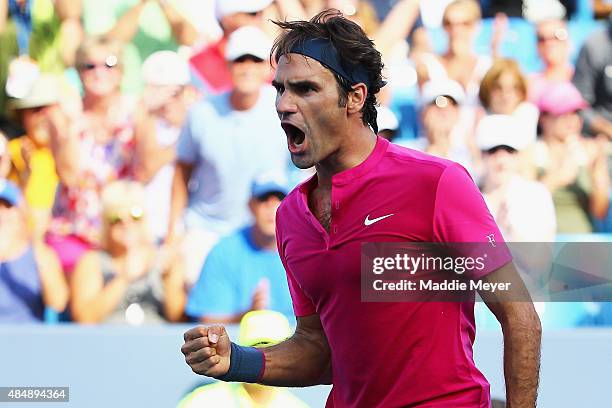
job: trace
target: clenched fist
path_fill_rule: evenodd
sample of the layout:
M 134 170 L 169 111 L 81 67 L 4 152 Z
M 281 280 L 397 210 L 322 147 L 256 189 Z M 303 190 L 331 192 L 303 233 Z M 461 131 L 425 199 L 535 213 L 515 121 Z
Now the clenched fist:
M 185 360 L 194 373 L 216 378 L 224 375 L 228 372 L 230 365 L 231 343 L 224 326 L 200 326 L 191 329 L 184 334 L 184 344 L 180 349 L 185 356 Z

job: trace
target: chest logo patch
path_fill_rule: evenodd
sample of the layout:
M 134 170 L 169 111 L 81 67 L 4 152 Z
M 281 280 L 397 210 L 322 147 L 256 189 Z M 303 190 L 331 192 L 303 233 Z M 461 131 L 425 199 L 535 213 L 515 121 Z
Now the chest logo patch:
M 393 216 L 395 214 L 390 214 L 375 218 L 371 219 L 369 217 L 369 213 L 366 217 L 365 221 L 364 219 L 364 224 L 365 226 L 369 226 L 377 222 L 389 217 Z

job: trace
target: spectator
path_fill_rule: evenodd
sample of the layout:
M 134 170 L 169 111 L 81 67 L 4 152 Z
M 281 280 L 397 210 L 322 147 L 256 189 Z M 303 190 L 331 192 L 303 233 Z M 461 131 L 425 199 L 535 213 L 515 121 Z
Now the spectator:
M 0 322 L 11 323 L 42 322 L 44 315 L 44 308 L 48 307 L 58 312 L 62 312 L 66 307 L 68 300 L 68 288 L 57 257 L 53 251 L 42 243 L 36 243 L 30 238 L 26 222 L 27 217 L 25 203 L 19 190 L 14 184 L 6 180 L 0 180 Z
M 527 145 L 535 142 L 539 112 L 536 106 L 527 101 L 527 82 L 520 70 L 518 63 L 511 59 L 497 59 L 484 76 L 480 85 L 479 96 L 482 105 L 488 114 L 500 114 L 512 116 L 519 126 L 516 137 L 522 138 L 521 144 Z
M 149 215 L 150 225 L 156 242 L 161 242 L 166 237 L 169 220 L 171 188 L 176 156 L 176 143 L 189 108 L 196 98 L 195 89 L 189 84 L 190 76 L 188 63 L 173 51 L 158 51 L 147 58 L 143 64 L 143 78 L 145 85 L 143 101 L 149 113 L 144 117 L 143 127 L 150 129 L 141 132 L 142 137 L 137 144 L 137 148 L 142 150 L 140 157 L 151 157 L 146 163 L 149 168 L 142 167 L 137 175 L 138 179 L 146 184 L 146 210 Z
M 231 33 L 243 26 L 251 26 L 263 27 L 263 11 L 271 4 L 273 0 L 254 0 L 250 1 L 238 0 L 216 0 L 216 17 L 223 31 L 223 37 L 218 41 L 211 44 L 191 57 L 190 62 L 196 73 L 198 78 L 203 84 L 205 91 L 214 94 L 225 92 L 232 88 L 232 76 L 228 68 L 225 55 L 228 39 Z
M 227 234 L 249 222 L 250 216 L 247 204 L 249 199 L 249 186 L 255 175 L 267 170 L 275 170 L 284 174 L 288 166 L 288 156 L 285 136 L 279 123 L 275 109 L 276 90 L 265 83 L 269 73 L 269 59 L 270 44 L 262 31 L 254 27 L 242 27 L 231 35 L 227 46 L 226 57 L 235 87 L 230 91 L 196 103 L 189 114 L 178 143 L 178 159 L 173 184 L 168 242 L 176 238 L 177 222 L 185 210 L 183 219 L 187 232 L 184 243 L 188 282 L 194 283 L 202 267 L 205 256 L 221 235 Z
M 82 323 L 125 323 L 135 325 L 146 323 L 158 323 L 165 320 L 176 321 L 182 319 L 185 297 L 180 259 L 169 251 L 158 251 L 149 236 L 144 217 L 144 189 L 136 182 L 118 181 L 108 185 L 104 190 L 102 197 L 103 239 L 100 249 L 88 252 L 80 260 L 71 279 L 72 302 L 71 309 L 73 320 Z
M 542 141 L 536 145 L 535 156 L 540 180 L 551 191 L 557 217 L 557 232 L 562 233 L 592 233 L 592 217 L 604 218 L 609 206 L 610 180 L 607 165 L 607 154 L 609 141 L 603 137 L 595 139 L 586 139 L 581 135 L 582 121 L 578 111 L 588 106 L 574 86 L 569 83 L 561 83 L 547 90 L 539 101 L 539 106 L 541 113 Z
M 255 220 L 253 225 L 242 229 L 224 238 L 212 249 L 205 262 L 196 285 L 191 290 L 186 310 L 187 314 L 203 322 L 230 323 L 238 323 L 244 314 L 253 310 L 272 309 L 293 318 L 293 310 L 286 278 L 276 245 L 275 230 L 275 220 L 276 210 L 287 192 L 286 183 L 276 175 L 263 173 L 253 182 L 249 206 Z
M 74 63 L 74 54 L 82 38 L 80 21 L 81 11 L 81 0 L 0 0 L 0 67 L 0 113 L 5 112 L 6 105 L 5 84 L 13 65 L 11 62 L 35 61 L 41 72 L 59 74 L 63 73 L 64 68 Z
M 55 169 L 55 164 L 50 147 L 51 134 L 55 131 L 55 125 L 52 121 L 52 111 L 58 109 L 59 95 L 59 80 L 51 74 L 43 74 L 34 83 L 28 94 L 21 98 L 12 100 L 12 105 L 18 115 L 20 123 L 25 130 L 25 135 L 10 141 L 8 147 L 11 159 L 11 173 L 10 178 L 18 184 L 24 193 L 30 212 L 31 218 L 30 223 L 34 230 L 34 237 L 41 240 L 47 229 L 58 182 L 58 178 Z
M 202 8 L 191 5 L 196 1 L 158 0 L 118 0 L 110 2 L 95 0 L 84 0 L 84 8 L 83 19 L 86 32 L 90 35 L 104 36 L 122 43 L 127 44 L 122 55 L 125 74 L 123 85 L 123 91 L 134 95 L 140 92 L 143 84 L 140 72 L 142 63 L 148 56 L 157 51 L 166 50 L 178 51 L 180 45 L 189 46 L 195 44 L 200 35 L 195 25 L 198 19 L 205 19 Z
M 478 145 L 483 155 L 484 172 L 481 182 L 481 189 L 486 202 L 506 241 L 517 242 L 554 242 L 556 230 L 555 219 L 555 212 L 551 194 L 543 184 L 525 178 L 520 171 L 522 167 L 521 162 L 525 158 L 521 156 L 521 151 L 525 146 L 523 141 L 515 136 L 520 132 L 520 127 L 513 117 L 505 115 L 491 115 L 482 119 L 478 125 L 476 135 Z
M 608 0 L 593 0 L 593 8 L 594 16 L 598 19 L 604 19 L 608 18 L 612 13 L 612 3 Z
M 436 82 L 445 79 L 451 79 L 457 81 L 464 89 L 467 105 L 476 106 L 479 86 L 482 78 L 491 65 L 491 57 L 475 54 L 473 47 L 477 26 L 481 18 L 480 6 L 476 0 L 455 0 L 449 4 L 445 10 L 443 18 L 443 26 L 448 36 L 448 47 L 446 53 L 440 56 L 426 53 L 421 54 L 416 65 L 418 81 L 421 86 L 428 81 Z
M 536 27 L 537 45 L 538 53 L 543 64 L 543 68 L 541 72 L 534 73 L 529 76 L 529 100 L 536 104 L 542 94 L 543 90 L 552 84 L 563 82 L 570 81 L 574 73 L 574 68 L 570 59 L 571 47 L 569 36 L 566 24 L 563 20 L 555 19 L 549 19 L 538 23 Z
M 413 147 L 437 156 L 447 158 L 460 163 L 470 171 L 475 173 L 479 160 L 479 152 L 474 142 L 473 135 L 474 130 L 470 115 L 464 115 L 463 104 L 465 100 L 465 94 L 460 84 L 452 80 L 441 80 L 436 82 L 431 81 L 423 85 L 421 95 L 421 111 L 422 135 L 416 141 Z
M 304 408 L 308 406 L 284 388 L 277 388 L 258 384 L 217 382 L 217 383 L 201 386 L 197 388 L 182 399 L 177 408 L 190 408 L 216 406 L 231 408 Z M 290 336 L 292 331 L 286 318 L 281 314 L 271 311 L 257 311 L 246 314 L 240 323 L 238 343 L 243 346 L 261 347 L 278 343 Z
M 612 18 L 608 18 L 606 29 L 595 33 L 585 42 L 579 54 L 573 79 L 574 83 L 590 107 L 586 107 L 581 112 L 587 134 L 592 135 L 603 134 L 612 140 Z
M 105 185 L 117 179 L 131 178 L 142 167 L 147 168 L 148 156 L 139 157 L 145 150 L 135 148 L 139 137 L 136 127 L 136 102 L 120 92 L 122 72 L 121 56 L 122 44 L 103 38 L 90 38 L 83 43 L 77 53 L 77 65 L 84 87 L 83 114 L 72 126 L 59 114 L 54 116 L 58 131 L 52 133 L 51 145 L 60 182 L 47 241 L 59 255 L 65 272 L 70 273 L 81 254 L 99 243 L 100 233 L 100 192 Z

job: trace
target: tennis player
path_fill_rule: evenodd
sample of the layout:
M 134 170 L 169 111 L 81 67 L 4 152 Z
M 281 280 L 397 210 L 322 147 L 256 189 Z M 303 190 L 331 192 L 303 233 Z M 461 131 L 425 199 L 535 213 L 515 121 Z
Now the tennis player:
M 471 354 L 475 333 L 473 302 L 361 302 L 360 253 L 361 242 L 482 242 L 496 248 L 502 246 L 502 237 L 479 192 L 466 170 L 456 163 L 397 146 L 376 135 L 376 95 L 383 85 L 381 55 L 359 27 L 335 11 L 327 10 L 307 21 L 277 23 L 283 30 L 271 52 L 277 67 L 273 84 L 277 90 L 276 107 L 294 165 L 303 169 L 315 166 L 317 174 L 290 192 L 277 211 L 277 237 L 279 252 L 287 274 L 298 326 L 293 336 L 279 344 L 263 348 L 242 347 L 230 341 L 223 326 L 200 326 L 185 332 L 182 351 L 193 372 L 226 381 L 252 382 L 278 386 L 308 386 L 318 384 L 333 384 L 326 407 L 490 407 L 490 385 L 475 365 Z M 528 294 L 507 252 L 468 277 L 489 283 L 511 283 L 510 290 L 480 293 L 501 324 L 504 337 L 504 369 L 509 407 L 535 407 L 538 382 L 541 326 Z

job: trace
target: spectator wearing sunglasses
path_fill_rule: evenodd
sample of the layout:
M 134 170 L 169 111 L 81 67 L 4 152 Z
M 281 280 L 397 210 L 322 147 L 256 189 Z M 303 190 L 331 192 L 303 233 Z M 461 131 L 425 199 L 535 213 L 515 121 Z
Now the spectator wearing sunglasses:
M 116 180 L 133 178 L 140 167 L 147 167 L 150 159 L 141 149 L 137 149 L 137 132 L 150 130 L 137 127 L 136 101 L 120 91 L 122 72 L 122 44 L 102 37 L 87 38 L 77 52 L 77 66 L 84 90 L 82 114 L 74 122 L 58 115 L 56 121 L 59 131 L 52 134 L 51 145 L 60 182 L 53 210 L 53 217 L 46 240 L 59 254 L 65 272 L 69 274 L 82 254 L 98 244 L 100 239 L 100 193 L 107 184 Z
M 571 55 L 571 45 L 567 25 L 564 20 L 556 19 L 548 19 L 540 22 L 536 25 L 537 47 L 538 54 L 544 66 L 540 72 L 533 73 L 528 77 L 529 93 L 529 100 L 536 104 L 543 92 L 547 87 L 555 84 L 561 82 L 571 81 L 574 72 L 574 68 L 570 59 Z
M 169 250 L 157 251 L 146 225 L 144 205 L 144 189 L 139 183 L 124 181 L 118 181 L 107 185 L 102 194 L 103 238 L 99 249 L 86 253 L 78 263 L 71 281 L 72 302 L 71 307 L 72 317 L 75 321 L 83 323 L 111 323 L 136 325 L 180 320 L 183 312 L 185 297 L 180 259 Z
M 286 144 L 286 137 L 279 123 L 275 107 L 276 90 L 266 83 L 270 70 L 268 61 L 271 43 L 261 30 L 252 25 L 235 30 L 230 37 L 226 51 L 226 62 L 232 75 L 233 87 L 231 91 L 202 100 L 192 107 L 178 141 L 177 156 L 172 192 L 170 219 L 166 243 L 181 237 L 180 223 L 181 219 L 185 231 L 183 243 L 188 283 L 193 284 L 198 276 L 207 253 L 221 236 L 231 233 L 250 222 L 251 216 L 248 207 L 251 182 L 257 174 L 270 170 L 286 174 L 289 160 Z
M 53 251 L 41 242 L 37 242 L 32 239 L 27 227 L 27 210 L 25 201 L 18 187 L 9 181 L 0 178 L 0 323 L 31 323 L 43 321 L 45 306 L 59 313 L 63 312 L 68 302 L 68 288 L 57 257 Z
M 547 242 L 554 241 L 556 230 L 555 213 L 551 195 L 543 184 L 526 178 L 521 174 L 522 162 L 525 158 L 521 153 L 526 146 L 524 141 L 516 136 L 520 131 L 520 127 L 512 117 L 507 115 L 489 115 L 481 120 L 476 129 L 476 136 L 477 144 L 482 153 L 483 161 L 483 173 L 481 181 L 481 189 L 486 202 L 506 241 Z
M 558 233 L 589 233 L 593 231 L 593 218 L 605 218 L 609 207 L 610 178 L 608 172 L 607 159 L 610 149 L 610 142 L 603 134 L 596 138 L 585 138 L 581 133 L 583 125 L 580 112 L 588 106 L 576 88 L 571 83 L 565 82 L 549 87 L 537 103 L 541 112 L 540 123 L 542 130 L 542 140 L 536 144 L 535 155 L 536 164 L 540 181 L 545 184 L 552 194 L 557 216 Z

